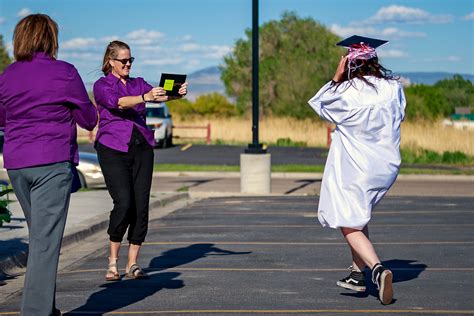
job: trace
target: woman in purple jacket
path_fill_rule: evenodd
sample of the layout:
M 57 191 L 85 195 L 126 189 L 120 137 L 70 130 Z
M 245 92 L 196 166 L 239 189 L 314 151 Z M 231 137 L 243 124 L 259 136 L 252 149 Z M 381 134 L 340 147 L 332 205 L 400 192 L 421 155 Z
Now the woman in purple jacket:
M 58 47 L 58 26 L 48 15 L 34 14 L 23 18 L 15 27 L 13 39 L 13 50 L 15 62 L 8 66 L 0 76 L 0 126 L 5 131 L 4 156 L 4 166 L 7 170 L 14 190 L 24 213 L 29 229 L 29 246 L 28 263 L 23 293 L 21 315 L 30 316 L 61 315 L 55 306 L 55 286 L 60 247 L 65 225 L 69 202 L 73 177 L 71 172 L 72 166 L 78 164 L 78 148 L 76 140 L 76 124 L 91 131 L 97 123 L 97 110 L 90 101 L 82 80 L 74 66 L 56 59 Z
M 147 277 L 146 273 L 137 265 L 138 254 L 147 232 L 148 222 L 149 201 L 152 178 L 154 157 L 153 148 L 155 144 L 153 131 L 147 128 L 146 121 L 145 102 L 162 102 L 178 98 L 166 96 L 163 87 L 152 88 L 142 77 L 133 78 L 129 76 L 131 67 L 134 59 L 131 55 L 130 48 L 126 43 L 119 41 L 113 41 L 107 46 L 103 61 L 102 71 L 105 76 L 99 79 L 94 85 L 94 95 L 100 115 L 99 127 L 96 138 L 96 148 L 99 160 L 108 190 L 113 200 L 114 207 L 111 213 L 108 231 L 110 242 L 110 252 L 108 268 L 105 277 L 107 281 L 120 281 L 117 265 L 119 251 L 123 237 L 128 228 L 128 234 L 127 238 L 129 242 L 128 257 L 126 268 L 126 277 L 136 279 Z M 187 82 L 180 87 L 179 94 L 183 97 L 187 92 Z

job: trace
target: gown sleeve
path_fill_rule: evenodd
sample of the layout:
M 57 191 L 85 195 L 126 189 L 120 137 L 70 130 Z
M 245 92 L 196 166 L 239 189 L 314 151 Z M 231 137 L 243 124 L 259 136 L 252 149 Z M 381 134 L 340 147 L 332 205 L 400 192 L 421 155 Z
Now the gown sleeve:
M 399 87 L 398 88 L 398 97 L 400 105 L 401 120 L 403 121 L 405 117 L 406 100 L 402 84 L 400 83 L 398 83 Z
M 337 124 L 341 124 L 351 116 L 351 112 L 352 110 L 348 101 L 344 97 L 342 92 L 346 90 L 347 87 L 343 83 L 337 90 L 333 87 L 331 87 L 331 82 L 327 82 L 316 94 L 316 95 L 309 100 L 308 103 L 315 112 L 323 119 L 332 123 Z

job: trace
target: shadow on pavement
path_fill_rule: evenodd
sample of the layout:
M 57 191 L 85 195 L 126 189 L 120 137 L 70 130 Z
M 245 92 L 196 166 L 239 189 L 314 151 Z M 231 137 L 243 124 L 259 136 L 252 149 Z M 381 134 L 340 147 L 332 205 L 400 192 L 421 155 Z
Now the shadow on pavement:
M 141 301 L 150 296 L 163 289 L 178 289 L 185 286 L 182 280 L 175 279 L 180 276 L 180 273 L 170 272 L 152 274 L 148 279 L 140 280 L 134 280 L 122 279 L 121 281 L 106 283 L 101 286 L 102 290 L 91 295 L 85 304 L 62 315 L 102 315 L 106 313 L 114 311 Z
M 184 281 L 175 279 L 182 273 L 172 272 L 151 272 L 149 278 L 144 280 L 134 280 L 122 279 L 121 281 L 106 283 L 101 286 L 102 290 L 91 295 L 85 304 L 63 315 L 102 315 L 139 302 L 163 289 L 178 289 L 185 286 Z M 163 252 L 160 256 L 153 258 L 150 262 L 149 267 L 144 269 L 147 271 L 159 271 L 180 266 L 211 255 L 229 255 L 248 254 L 252 252 L 236 252 L 220 249 L 209 243 L 210 244 L 195 244 L 185 247 L 173 249 Z
M 177 248 L 165 251 L 162 255 L 151 260 L 150 262 L 148 271 L 158 271 L 176 267 L 179 266 L 184 265 L 199 259 L 202 258 L 213 255 L 234 255 L 249 254 L 252 252 L 235 252 L 221 249 L 216 247 L 211 243 L 204 243 L 202 244 L 194 244 L 187 247 Z
M 309 180 L 299 180 L 295 182 L 303 183 L 302 184 L 285 192 L 284 194 L 289 194 L 294 193 L 294 192 L 299 190 L 307 186 L 317 182 L 321 182 L 322 181 L 321 179 L 317 179 L 313 180 L 311 179 L 307 179 Z
M 427 265 L 422 263 L 417 263 L 417 260 L 413 260 L 391 259 L 393 260 L 382 261 L 382 265 L 383 265 L 393 271 L 393 283 L 403 282 L 415 279 L 427 268 Z M 372 283 L 371 278 L 371 273 L 370 269 L 365 271 L 366 279 L 366 285 L 367 289 L 366 292 L 360 293 L 350 292 L 352 293 L 340 293 L 344 296 L 363 297 L 368 297 L 369 295 L 374 297 L 378 297 L 378 291 L 376 285 Z M 396 297 L 396 287 L 394 291 Z

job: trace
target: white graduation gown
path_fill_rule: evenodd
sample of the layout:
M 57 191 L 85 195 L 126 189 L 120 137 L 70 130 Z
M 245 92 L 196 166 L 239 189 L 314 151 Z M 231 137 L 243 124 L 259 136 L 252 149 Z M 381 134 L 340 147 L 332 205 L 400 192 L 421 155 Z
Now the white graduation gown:
M 360 79 L 352 79 L 352 87 L 347 80 L 335 92 L 330 82 L 325 85 L 308 102 L 321 118 L 336 125 L 324 172 L 321 188 L 318 212 L 318 219 L 323 226 L 333 228 L 346 227 L 362 230 L 368 223 L 371 218 L 372 209 L 382 198 L 394 182 L 398 174 L 401 161 L 399 149 L 400 141 L 400 124 L 404 117 L 406 102 L 402 86 L 398 81 L 380 79 L 367 75 L 367 80 L 375 85 L 376 90 Z

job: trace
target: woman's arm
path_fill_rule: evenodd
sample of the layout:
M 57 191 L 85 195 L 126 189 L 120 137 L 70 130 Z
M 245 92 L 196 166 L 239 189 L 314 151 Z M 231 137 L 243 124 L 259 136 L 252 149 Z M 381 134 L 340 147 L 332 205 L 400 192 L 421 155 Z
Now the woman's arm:
M 88 95 L 83 82 L 76 69 L 74 67 L 71 72 L 71 76 L 68 83 L 65 93 L 67 102 L 74 105 L 72 111 L 72 115 L 76 123 L 81 127 L 89 131 L 93 130 L 96 125 L 98 120 L 98 116 L 96 107 L 91 102 Z
M 137 96 L 128 96 L 122 97 L 118 99 L 118 108 L 123 110 L 133 108 L 136 106 L 145 102 L 163 102 L 168 101 L 169 97 L 165 95 L 165 90 L 161 87 L 153 88 L 145 94 Z
M 187 89 L 188 83 L 186 82 L 182 84 L 178 92 L 181 96 L 166 96 L 166 91 L 161 87 L 152 88 L 149 92 L 140 96 L 129 96 L 123 97 L 118 100 L 118 105 L 120 109 L 127 109 L 135 107 L 135 106 L 144 102 L 164 102 L 182 98 L 183 96 L 187 94 Z

